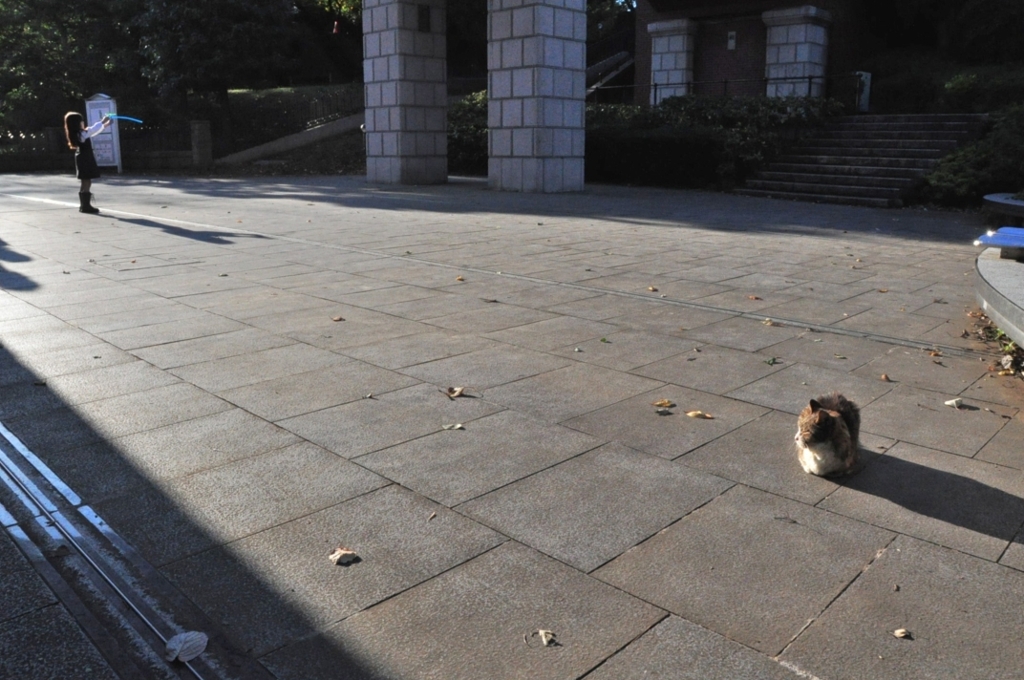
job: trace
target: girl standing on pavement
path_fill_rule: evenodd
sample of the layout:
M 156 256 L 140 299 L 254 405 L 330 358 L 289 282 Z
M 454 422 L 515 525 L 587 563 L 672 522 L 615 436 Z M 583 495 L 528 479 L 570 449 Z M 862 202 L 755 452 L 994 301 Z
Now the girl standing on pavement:
M 65 131 L 69 147 L 75 150 L 76 177 L 81 181 L 79 211 L 83 213 L 96 214 L 100 211 L 91 205 L 91 181 L 101 176 L 92 148 L 91 138 L 97 135 L 111 123 L 109 116 L 104 116 L 100 121 L 86 128 L 82 115 L 76 112 L 69 112 L 64 116 Z

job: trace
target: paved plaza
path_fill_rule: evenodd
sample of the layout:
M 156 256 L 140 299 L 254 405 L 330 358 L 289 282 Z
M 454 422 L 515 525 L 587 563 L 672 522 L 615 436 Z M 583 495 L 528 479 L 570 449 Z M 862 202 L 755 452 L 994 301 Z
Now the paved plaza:
M 109 526 L 147 577 L 137 581 L 166 623 L 210 634 L 207 677 L 297 680 L 706 679 L 1006 679 L 1021 677 L 1024 624 L 1024 381 L 988 370 L 998 356 L 973 336 L 975 238 L 984 228 L 977 214 L 817 205 L 699 192 L 596 186 L 566 196 L 499 193 L 472 179 L 434 187 L 381 188 L 352 177 L 229 179 L 112 176 L 94 185 L 99 216 L 79 215 L 71 176 L 4 175 L 0 194 L 0 423 L 13 438 L 54 473 L 39 489 L 82 526 Z M 0 678 L 192 677 L 178 663 L 172 676 L 104 638 L 51 578 L 74 571 L 78 554 L 19 539 L 35 530 L 29 507 L 0 483 Z M 797 414 L 811 397 L 838 389 L 862 407 L 862 468 L 834 481 L 803 474 L 792 446 Z M 359 562 L 337 567 L 327 557 L 339 544 L 357 551 Z

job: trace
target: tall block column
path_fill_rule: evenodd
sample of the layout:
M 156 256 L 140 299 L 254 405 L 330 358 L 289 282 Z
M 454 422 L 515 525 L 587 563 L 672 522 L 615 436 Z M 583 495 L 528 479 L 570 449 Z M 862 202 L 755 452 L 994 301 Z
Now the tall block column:
M 498 190 L 533 192 L 556 192 L 581 191 L 584 186 L 585 101 L 586 87 L 586 0 L 488 0 L 488 67 L 489 185 Z
M 363 30 L 366 152 L 368 181 L 389 184 L 434 184 L 447 182 L 447 96 L 446 75 L 445 0 L 363 0 Z
M 688 19 L 680 19 L 647 24 L 652 40 L 651 88 L 650 101 L 652 105 L 660 104 L 663 99 L 674 96 L 689 94 L 694 77 L 693 69 L 696 27 L 696 23 Z
M 762 17 L 767 27 L 766 70 L 767 87 L 766 94 L 770 97 L 795 96 L 824 97 L 827 59 L 828 27 L 832 21 L 830 13 L 816 7 L 807 5 L 800 7 L 764 12 Z

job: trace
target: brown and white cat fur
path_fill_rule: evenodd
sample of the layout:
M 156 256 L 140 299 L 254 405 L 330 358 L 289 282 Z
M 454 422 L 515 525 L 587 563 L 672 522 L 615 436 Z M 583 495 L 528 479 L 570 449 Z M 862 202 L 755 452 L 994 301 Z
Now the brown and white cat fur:
M 860 419 L 859 408 L 840 394 L 835 393 L 812 399 L 799 415 L 795 440 L 799 460 L 804 472 L 820 476 L 850 473 L 857 460 Z

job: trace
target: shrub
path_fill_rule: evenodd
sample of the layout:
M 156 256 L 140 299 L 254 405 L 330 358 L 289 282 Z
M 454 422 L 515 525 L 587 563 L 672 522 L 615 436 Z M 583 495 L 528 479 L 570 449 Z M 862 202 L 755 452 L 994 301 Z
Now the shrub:
M 977 205 L 985 194 L 1000 192 L 1016 193 L 1024 187 L 1024 106 L 1017 105 L 993 114 L 989 133 L 977 142 L 964 147 L 945 157 L 925 179 L 919 193 L 920 199 L 950 206 Z
M 486 175 L 488 171 L 487 113 L 488 107 L 486 90 L 466 96 L 450 107 L 448 113 L 448 155 L 449 171 L 457 174 L 478 175 Z

